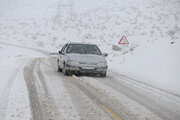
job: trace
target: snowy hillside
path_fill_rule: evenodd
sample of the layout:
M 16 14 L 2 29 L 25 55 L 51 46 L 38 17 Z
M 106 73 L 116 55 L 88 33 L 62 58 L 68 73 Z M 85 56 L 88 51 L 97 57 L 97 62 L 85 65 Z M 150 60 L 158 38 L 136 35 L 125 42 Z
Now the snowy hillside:
M 122 0 L 100 0 L 96 1 L 88 0 L 76 0 L 72 1 L 64 0 L 20 0 L 0 0 L 0 41 L 34 47 L 44 49 L 48 51 L 58 51 L 65 42 L 82 42 L 95 43 L 99 45 L 103 52 L 108 52 L 110 56 L 106 59 L 109 61 L 109 68 L 112 70 L 117 71 L 127 76 L 130 76 L 136 80 L 143 82 L 164 90 L 169 91 L 177 95 L 180 95 L 180 77 L 179 73 L 180 69 L 180 53 L 179 55 L 180 47 L 180 8 L 179 10 L 180 2 L 177 0 L 130 0 L 126 1 Z M 122 51 L 118 52 L 112 50 L 112 45 L 117 44 L 123 34 L 126 36 L 130 43 L 126 50 L 129 51 L 132 47 L 136 46 L 133 50 L 125 54 L 125 63 L 122 62 Z

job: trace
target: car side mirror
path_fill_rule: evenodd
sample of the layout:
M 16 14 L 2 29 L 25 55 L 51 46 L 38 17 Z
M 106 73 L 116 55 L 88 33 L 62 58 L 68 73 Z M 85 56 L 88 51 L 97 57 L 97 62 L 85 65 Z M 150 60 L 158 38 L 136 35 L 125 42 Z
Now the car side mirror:
M 106 57 L 108 56 L 108 53 L 103 53 L 103 56 Z
M 60 54 L 62 54 L 62 52 L 60 51 L 57 52 Z
M 60 51 L 57 53 L 64 55 L 65 55 L 65 53 L 61 51 Z

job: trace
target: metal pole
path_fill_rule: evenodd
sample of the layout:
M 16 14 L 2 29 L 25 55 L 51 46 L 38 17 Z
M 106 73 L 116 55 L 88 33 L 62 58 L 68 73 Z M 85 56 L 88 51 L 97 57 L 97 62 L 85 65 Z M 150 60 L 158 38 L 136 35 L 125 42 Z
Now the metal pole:
M 125 44 L 123 44 L 123 62 L 124 64 L 125 55 L 124 57 L 125 51 Z

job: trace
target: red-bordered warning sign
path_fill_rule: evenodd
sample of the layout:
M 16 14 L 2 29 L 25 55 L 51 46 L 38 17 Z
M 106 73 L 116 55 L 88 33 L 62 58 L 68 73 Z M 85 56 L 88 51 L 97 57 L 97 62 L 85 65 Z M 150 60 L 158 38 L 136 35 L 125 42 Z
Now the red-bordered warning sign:
M 126 37 L 125 38 L 124 34 L 118 43 L 119 44 L 129 44 L 129 43 Z

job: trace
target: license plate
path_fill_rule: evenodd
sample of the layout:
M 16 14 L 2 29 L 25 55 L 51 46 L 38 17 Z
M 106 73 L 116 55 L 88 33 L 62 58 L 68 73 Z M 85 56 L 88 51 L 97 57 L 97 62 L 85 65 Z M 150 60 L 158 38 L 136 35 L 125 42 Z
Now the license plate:
M 93 67 L 83 67 L 83 69 L 86 69 L 91 70 L 95 68 Z

